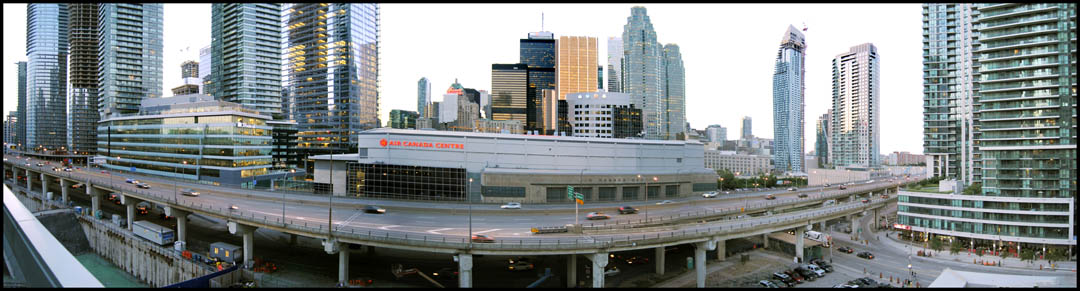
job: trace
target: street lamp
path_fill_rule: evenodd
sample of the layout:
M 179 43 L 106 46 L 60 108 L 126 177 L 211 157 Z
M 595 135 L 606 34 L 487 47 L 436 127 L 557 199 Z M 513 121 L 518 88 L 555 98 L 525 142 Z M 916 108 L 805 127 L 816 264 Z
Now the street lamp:
M 174 203 L 178 203 L 178 198 L 177 191 L 178 193 L 177 186 L 177 182 L 178 181 L 174 180 Z M 179 179 L 178 171 L 179 167 L 174 167 L 174 173 L 177 177 L 175 178 Z M 186 161 L 182 161 L 182 164 L 186 166 L 188 161 L 184 160 Z
M 473 246 L 472 245 L 472 238 L 473 234 L 472 229 L 472 216 L 471 199 L 469 199 L 469 193 L 470 185 L 473 181 L 473 178 L 468 178 L 468 184 L 466 184 L 466 190 L 465 197 L 467 201 L 468 199 L 469 221 L 469 249 L 471 250 Z

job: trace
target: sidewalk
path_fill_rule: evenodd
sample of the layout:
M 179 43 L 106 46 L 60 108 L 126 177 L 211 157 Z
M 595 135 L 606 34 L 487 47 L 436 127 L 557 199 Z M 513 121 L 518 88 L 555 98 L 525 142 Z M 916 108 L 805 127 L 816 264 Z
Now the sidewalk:
M 932 253 L 933 257 L 922 257 L 920 258 L 931 260 L 942 260 L 959 262 L 963 263 L 982 262 L 980 261 L 1000 262 L 1002 268 L 1009 268 L 1031 270 L 1040 270 L 1040 265 L 1044 271 L 1053 271 L 1048 260 L 1035 260 L 1031 263 L 1023 261 L 1016 257 L 1011 256 L 1004 259 L 996 255 L 988 255 L 978 256 L 971 253 L 966 249 L 954 255 L 947 250 L 937 251 L 926 249 L 927 251 Z M 922 246 L 909 243 L 896 238 L 896 233 L 890 233 L 887 239 L 878 240 L 885 245 L 898 249 L 905 249 L 909 245 L 916 248 L 916 250 L 923 250 Z M 1071 271 L 1075 271 L 1077 267 L 1077 262 L 1073 261 L 1054 261 L 1056 270 Z

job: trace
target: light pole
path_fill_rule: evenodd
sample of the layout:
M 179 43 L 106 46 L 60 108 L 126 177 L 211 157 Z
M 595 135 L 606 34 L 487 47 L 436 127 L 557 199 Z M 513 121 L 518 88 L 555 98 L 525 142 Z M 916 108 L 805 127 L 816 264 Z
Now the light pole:
M 470 185 L 473 181 L 473 180 L 474 179 L 470 178 L 468 180 L 468 184 L 466 184 L 466 190 L 465 197 L 467 201 L 468 199 L 469 221 L 469 245 L 470 251 L 472 248 L 472 238 L 473 234 L 472 229 L 472 214 L 471 205 L 472 205 L 469 193 Z
M 281 191 L 282 195 L 282 200 L 281 198 L 282 206 L 282 221 L 283 227 L 285 224 L 285 191 Z M 290 172 L 293 174 L 295 174 L 295 169 L 291 169 Z
M 178 197 L 177 193 L 178 191 L 177 186 L 177 182 L 178 181 L 174 180 L 174 203 L 178 203 Z M 175 178 L 179 179 L 178 171 L 179 167 L 175 167 L 174 169 L 174 173 L 177 177 Z M 182 164 L 186 166 L 187 162 L 188 161 L 182 161 Z

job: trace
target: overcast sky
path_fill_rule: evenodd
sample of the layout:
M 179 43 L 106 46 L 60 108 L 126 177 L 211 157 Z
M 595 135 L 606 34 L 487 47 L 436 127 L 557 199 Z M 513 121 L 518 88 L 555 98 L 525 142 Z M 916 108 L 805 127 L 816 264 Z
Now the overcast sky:
M 881 154 L 897 151 L 922 152 L 921 5 L 912 4 L 598 4 L 381 4 L 380 78 L 380 116 L 385 124 L 391 109 L 416 110 L 417 80 L 424 76 L 432 81 L 435 101 L 441 101 L 442 95 L 456 77 L 463 86 L 491 91 L 490 64 L 518 62 L 519 42 L 527 33 L 541 30 L 541 12 L 544 16 L 543 29 L 559 36 L 591 36 L 600 39 L 598 59 L 605 68 L 606 79 L 607 37 L 620 36 L 632 6 L 645 5 L 660 43 L 674 43 L 680 46 L 686 72 L 686 118 L 694 129 L 703 129 L 712 123 L 728 127 L 728 139 L 738 139 L 742 116 L 752 117 L 754 136 L 772 137 L 772 76 L 778 45 L 788 25 L 806 26 L 807 49 L 805 115 L 805 152 L 814 150 L 816 120 L 831 106 L 831 60 L 857 44 L 869 42 L 877 46 L 880 62 Z M 180 64 L 187 60 L 198 60 L 198 50 L 210 43 L 210 4 L 166 4 L 164 19 L 164 95 L 171 96 L 170 89 L 180 85 Z M 4 114 L 17 108 L 17 61 L 25 61 L 26 4 L 4 4 L 4 61 L 3 78 Z

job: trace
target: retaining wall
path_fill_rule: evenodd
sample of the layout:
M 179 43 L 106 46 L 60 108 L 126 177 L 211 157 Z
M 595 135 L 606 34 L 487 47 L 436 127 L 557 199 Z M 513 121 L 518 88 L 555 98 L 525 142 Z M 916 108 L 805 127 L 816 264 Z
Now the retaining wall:
M 171 248 L 160 246 L 136 236 L 130 231 L 108 222 L 101 221 L 85 215 L 77 215 L 78 221 L 81 225 L 91 248 L 97 253 L 121 269 L 126 271 L 152 287 L 161 287 L 210 274 L 216 271 L 208 266 L 185 259 L 178 255 L 176 251 Z

